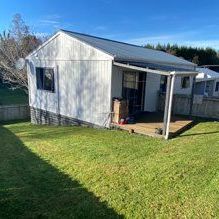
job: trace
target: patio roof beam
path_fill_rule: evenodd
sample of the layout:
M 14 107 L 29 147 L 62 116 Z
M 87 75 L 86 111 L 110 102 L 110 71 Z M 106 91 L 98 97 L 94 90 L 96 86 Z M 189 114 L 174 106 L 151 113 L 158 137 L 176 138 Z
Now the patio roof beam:
M 121 63 L 117 62 L 113 62 L 114 65 L 117 66 L 129 69 L 145 72 L 153 73 L 161 75 L 170 76 L 168 75 L 184 76 L 189 76 L 194 75 L 194 76 L 198 74 L 198 72 L 194 71 L 171 71 L 157 70 L 149 68 L 140 67 L 128 64 Z
M 166 76 L 170 75 L 170 72 L 166 71 L 155 70 L 153 69 L 140 67 L 132 65 L 126 64 L 115 62 L 113 62 L 114 65 L 125 68 L 139 71 L 153 73 L 161 75 L 166 75 Z
M 194 71 L 174 71 L 169 73 L 171 74 L 169 75 L 181 76 L 179 77 L 184 76 L 194 76 L 198 75 L 198 72 Z

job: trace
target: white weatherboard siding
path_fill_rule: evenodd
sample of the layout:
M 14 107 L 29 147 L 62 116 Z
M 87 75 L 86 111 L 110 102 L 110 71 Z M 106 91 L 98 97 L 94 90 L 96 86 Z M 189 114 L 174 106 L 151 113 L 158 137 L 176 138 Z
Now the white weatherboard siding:
M 74 61 L 72 62 L 67 62 L 59 64 L 60 78 L 60 114 L 75 118 L 98 125 L 103 126 L 109 116 L 110 110 L 110 93 L 111 89 L 110 85 L 111 77 L 111 61 Z
M 157 74 L 147 73 L 146 81 L 145 96 L 145 100 L 144 109 L 145 111 L 154 112 L 158 109 L 157 108 L 158 95 L 160 87 L 160 80 L 161 76 Z
M 174 94 L 181 94 L 190 95 L 192 91 L 193 78 L 194 77 L 190 76 L 190 86 L 187 88 L 183 88 L 181 87 L 181 83 L 182 77 L 176 77 L 175 79 L 174 90 Z
M 111 84 L 112 62 L 112 57 L 88 45 L 62 33 L 52 40 L 35 54 L 34 54 L 28 59 L 31 63 L 28 68 L 29 75 L 30 99 L 30 106 L 56 113 L 60 113 L 62 115 L 74 118 L 101 126 L 108 126 L 109 114 L 111 110 Z M 55 93 L 45 91 L 36 89 L 36 80 L 35 67 L 55 67 Z
M 45 62 L 34 60 L 36 61 L 29 61 L 28 70 L 29 93 L 29 105 L 36 108 L 45 110 L 56 113 L 58 104 L 57 103 L 57 77 L 57 72 L 56 65 L 57 63 L 53 61 L 49 62 L 50 61 Z M 41 90 L 37 90 L 36 81 L 36 74 L 35 67 L 47 67 L 54 68 L 55 89 L 56 92 L 54 93 Z
M 61 32 L 59 32 L 47 43 L 40 47 L 40 49 L 35 52 L 31 55 L 31 59 L 37 55 L 38 59 L 49 60 L 53 59 L 57 61 L 58 60 L 68 60 L 66 61 L 73 60 L 112 60 L 112 56 L 109 55 L 85 43 L 71 37 Z

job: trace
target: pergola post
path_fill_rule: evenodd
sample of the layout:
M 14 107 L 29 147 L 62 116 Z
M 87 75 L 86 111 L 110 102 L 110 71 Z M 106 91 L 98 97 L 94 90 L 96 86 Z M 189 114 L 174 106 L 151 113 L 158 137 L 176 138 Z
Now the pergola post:
M 171 74 L 168 78 L 169 82 L 167 89 L 166 98 L 165 108 L 164 117 L 164 129 L 163 133 L 165 137 L 165 139 L 168 139 L 169 137 L 169 132 L 171 117 L 172 106 L 173 96 L 174 88 L 175 78 L 175 74 Z

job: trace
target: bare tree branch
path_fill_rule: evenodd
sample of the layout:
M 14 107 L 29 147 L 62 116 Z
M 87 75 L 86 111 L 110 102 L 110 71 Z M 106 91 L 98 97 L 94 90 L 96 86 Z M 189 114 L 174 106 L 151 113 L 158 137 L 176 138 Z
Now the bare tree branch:
M 10 84 L 13 88 L 23 88 L 27 93 L 28 87 L 27 74 L 26 69 L 20 70 L 16 69 L 16 61 L 20 58 L 24 58 L 32 51 L 37 47 L 38 47 L 41 42 L 41 40 L 29 32 L 29 28 L 24 22 L 19 14 L 16 14 L 12 21 L 12 25 L 9 31 L 4 31 L 0 36 L 0 76 L 4 83 Z

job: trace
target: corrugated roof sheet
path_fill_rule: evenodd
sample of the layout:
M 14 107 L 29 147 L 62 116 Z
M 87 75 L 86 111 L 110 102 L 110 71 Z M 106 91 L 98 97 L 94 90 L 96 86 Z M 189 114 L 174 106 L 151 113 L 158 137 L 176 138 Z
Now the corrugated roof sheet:
M 94 47 L 106 52 L 107 53 L 113 56 L 116 61 L 128 61 L 145 62 L 158 64 L 182 66 L 182 65 L 195 68 L 193 67 L 197 65 L 190 62 L 164 52 L 151 49 L 148 49 L 143 47 L 125 43 L 106 39 L 89 35 L 63 30 L 62 31 Z

